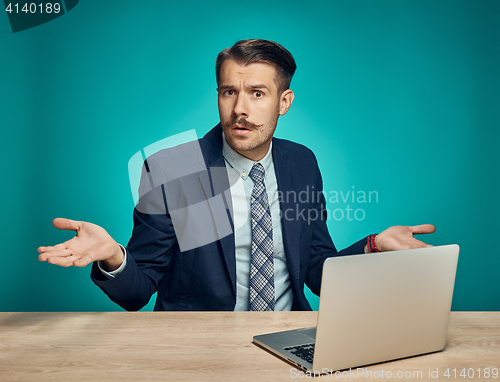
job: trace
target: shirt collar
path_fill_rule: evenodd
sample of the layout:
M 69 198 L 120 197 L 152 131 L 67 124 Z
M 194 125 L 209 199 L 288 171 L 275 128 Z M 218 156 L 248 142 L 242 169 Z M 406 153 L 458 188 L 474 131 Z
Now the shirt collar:
M 256 162 L 250 159 L 243 156 L 230 147 L 225 138 L 224 132 L 223 135 L 223 156 L 227 163 L 239 174 L 242 179 L 246 180 L 252 168 L 255 163 L 261 163 L 265 171 L 266 176 L 272 163 L 272 140 L 268 151 L 266 155 L 260 161 Z

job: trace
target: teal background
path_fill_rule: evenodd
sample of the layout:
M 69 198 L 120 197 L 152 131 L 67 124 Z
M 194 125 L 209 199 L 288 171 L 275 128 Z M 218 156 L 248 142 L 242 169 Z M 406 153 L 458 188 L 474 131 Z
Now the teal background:
M 101 1 L 83 0 L 70 13 L 38 27 L 13 35 L 6 14 L 0 13 L 0 146 L 2 214 L 0 221 L 0 311 L 95 311 L 120 310 L 89 280 L 89 268 L 62 268 L 37 261 L 37 246 L 59 243 L 72 237 L 72 232 L 59 232 L 50 224 L 53 218 L 62 217 L 93 222 L 104 227 L 117 241 L 126 244 L 131 233 L 133 201 L 128 178 L 127 161 L 142 148 L 163 138 L 192 129 L 201 137 L 218 122 L 214 61 L 218 52 L 242 38 L 264 38 L 278 41 L 293 53 L 299 67 L 291 86 L 297 96 L 288 114 L 279 120 L 276 136 L 303 143 L 316 153 L 324 179 L 325 192 L 377 191 L 378 203 L 329 202 L 328 209 L 363 209 L 364 220 L 331 219 L 328 224 L 336 246 L 342 249 L 362 237 L 394 225 L 435 224 L 438 231 L 424 239 L 434 245 L 457 243 L 461 248 L 452 310 L 500 310 L 499 255 L 499 177 L 500 1 L 487 0 L 294 1 L 281 2 L 255 1 L 241 5 L 234 2 Z M 317 307 L 317 297 L 310 296 L 313 307 Z

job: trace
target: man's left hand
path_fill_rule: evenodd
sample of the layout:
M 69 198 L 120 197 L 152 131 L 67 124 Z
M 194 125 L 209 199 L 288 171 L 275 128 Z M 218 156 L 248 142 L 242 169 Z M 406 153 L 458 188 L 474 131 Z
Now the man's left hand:
M 422 224 L 424 225 L 410 226 L 394 226 L 387 229 L 376 236 L 375 241 L 377 248 L 381 251 L 390 251 L 408 249 L 426 247 L 431 246 L 422 241 L 416 239 L 413 235 L 418 234 L 426 234 L 435 232 L 435 227 L 430 224 Z M 365 248 L 365 252 L 369 252 L 367 245 Z

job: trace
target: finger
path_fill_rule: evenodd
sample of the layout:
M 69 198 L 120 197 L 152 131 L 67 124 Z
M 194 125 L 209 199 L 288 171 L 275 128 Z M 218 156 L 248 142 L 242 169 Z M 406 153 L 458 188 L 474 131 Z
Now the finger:
M 421 225 L 411 226 L 409 227 L 412 232 L 412 234 L 427 234 L 435 232 L 436 229 L 434 225 L 428 224 L 425 224 Z
M 59 250 L 41 253 L 38 257 L 40 261 L 47 261 L 49 258 L 54 257 L 68 257 L 72 255 L 71 251 L 66 249 L 62 250 Z
M 65 242 L 54 246 L 50 246 L 44 247 L 42 246 L 37 249 L 39 253 L 47 252 L 55 250 L 63 250 L 68 248 L 68 241 Z
M 57 218 L 52 221 L 54 227 L 60 229 L 64 230 L 68 230 L 79 231 L 81 227 L 82 222 L 63 218 Z
M 69 256 L 67 257 L 49 257 L 47 260 L 48 263 L 61 266 L 66 267 L 72 266 L 74 261 L 76 260 L 76 257 L 74 256 Z

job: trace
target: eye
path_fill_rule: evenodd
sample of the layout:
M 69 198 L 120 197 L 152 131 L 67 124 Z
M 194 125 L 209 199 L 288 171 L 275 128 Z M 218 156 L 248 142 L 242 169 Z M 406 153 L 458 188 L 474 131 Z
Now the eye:
M 228 96 L 234 95 L 234 90 L 227 90 L 223 92 L 223 95 Z
M 254 91 L 253 94 L 255 97 L 260 98 L 264 95 L 263 92 L 259 91 Z

